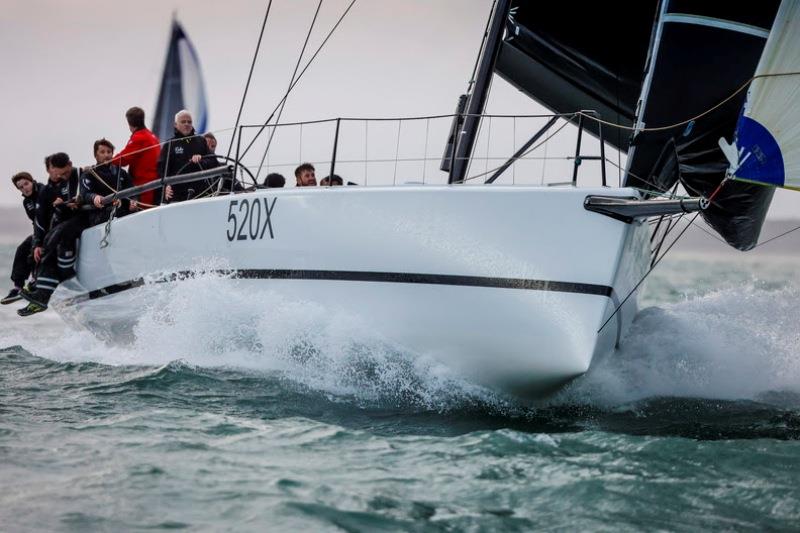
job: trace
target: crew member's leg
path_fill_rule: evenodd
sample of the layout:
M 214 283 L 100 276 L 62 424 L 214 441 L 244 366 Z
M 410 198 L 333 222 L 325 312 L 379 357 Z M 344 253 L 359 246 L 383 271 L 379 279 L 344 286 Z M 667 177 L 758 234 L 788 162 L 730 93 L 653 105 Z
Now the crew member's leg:
M 14 259 L 11 275 L 11 279 L 13 283 L 13 287 L 10 291 L 7 296 L 0 300 L 0 304 L 8 304 L 21 299 L 20 292 L 31 272 L 32 236 L 28 236 L 17 248 Z
M 65 222 L 57 248 L 57 259 L 59 280 L 63 281 L 72 277 L 75 275 L 75 266 L 77 259 L 77 242 L 85 228 L 90 226 L 89 217 L 79 216 Z
M 78 216 L 56 226 L 47 235 L 45 239 L 45 251 L 38 268 L 36 288 L 33 292 L 21 291 L 20 295 L 30 303 L 24 308 L 17 311 L 20 316 L 26 316 L 46 310 L 51 297 L 60 282 L 74 275 L 76 240 L 80 235 L 86 224 L 86 219 Z

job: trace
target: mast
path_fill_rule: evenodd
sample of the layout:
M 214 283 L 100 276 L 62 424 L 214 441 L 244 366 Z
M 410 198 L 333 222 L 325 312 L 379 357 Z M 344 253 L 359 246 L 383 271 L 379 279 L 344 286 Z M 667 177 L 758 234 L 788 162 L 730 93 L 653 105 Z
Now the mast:
M 476 139 L 478 127 L 480 123 L 480 117 L 485 107 L 492 76 L 501 45 L 505 23 L 510 6 L 512 0 L 497 0 L 489 25 L 487 37 L 484 44 L 474 78 L 471 82 L 472 86 L 462 127 L 456 140 L 455 156 L 450 167 L 448 183 L 458 183 L 463 182 Z

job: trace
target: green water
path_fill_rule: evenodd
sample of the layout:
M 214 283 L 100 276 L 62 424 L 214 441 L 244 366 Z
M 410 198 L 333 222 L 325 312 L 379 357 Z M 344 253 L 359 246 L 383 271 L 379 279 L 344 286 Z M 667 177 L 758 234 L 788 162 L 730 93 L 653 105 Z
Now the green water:
M 665 260 L 649 281 L 641 312 L 622 350 L 597 364 L 592 371 L 544 405 L 524 406 L 371 342 L 366 331 L 356 353 L 324 342 L 316 359 L 288 365 L 262 346 L 241 344 L 229 350 L 212 341 L 218 332 L 192 328 L 183 317 L 149 327 L 150 342 L 121 349 L 70 329 L 49 312 L 22 322 L 7 305 L 0 313 L 0 530 L 116 531 L 145 529 L 370 531 L 593 530 L 797 530 L 800 526 L 800 301 L 800 261 L 777 257 L 737 262 L 678 256 Z M 3 248 L 0 263 L 9 263 L 11 249 Z

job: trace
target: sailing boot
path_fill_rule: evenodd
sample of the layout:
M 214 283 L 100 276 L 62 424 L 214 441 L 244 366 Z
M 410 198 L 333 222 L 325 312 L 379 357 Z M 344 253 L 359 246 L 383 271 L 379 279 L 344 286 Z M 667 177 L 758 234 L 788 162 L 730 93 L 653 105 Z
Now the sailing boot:
M 45 311 L 47 308 L 46 306 L 42 306 L 36 303 L 31 302 L 25 307 L 17 310 L 17 314 L 22 317 L 30 316 L 30 315 Z
M 18 287 L 13 287 L 9 292 L 7 296 L 0 300 L 0 304 L 5 305 L 15 302 L 21 299 L 23 297 L 20 295 L 21 289 Z
M 32 291 L 24 290 L 20 291 L 20 296 L 28 302 L 27 306 L 17 311 L 17 314 L 22 317 L 29 316 L 46 310 L 51 294 L 54 291 L 40 288 Z

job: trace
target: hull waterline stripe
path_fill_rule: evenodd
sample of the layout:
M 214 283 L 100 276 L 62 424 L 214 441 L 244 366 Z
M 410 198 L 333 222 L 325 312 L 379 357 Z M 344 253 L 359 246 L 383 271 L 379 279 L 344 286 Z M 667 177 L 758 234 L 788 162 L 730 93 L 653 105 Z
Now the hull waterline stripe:
M 240 279 L 315 280 L 332 281 L 350 281 L 396 283 L 425 284 L 535 290 L 591 294 L 610 297 L 613 289 L 607 286 L 591 284 L 511 278 L 502 278 L 471 276 L 384 272 L 342 271 L 243 269 L 232 272 L 232 277 Z
M 595 284 L 513 278 L 501 278 L 470 276 L 385 272 L 306 270 L 271 269 L 247 269 L 231 270 L 220 269 L 202 272 L 182 271 L 153 279 L 150 283 L 164 283 L 190 279 L 202 274 L 213 274 L 238 279 L 312 280 L 329 281 L 349 281 L 441 285 L 547 291 L 595 295 L 610 298 L 615 307 L 619 307 L 619 300 L 613 288 L 609 286 Z M 109 286 L 67 299 L 63 303 L 69 306 L 115 294 L 147 284 L 144 278 L 137 279 Z M 616 345 L 619 346 L 622 326 L 621 312 L 617 315 Z
M 154 279 L 150 283 L 163 283 L 194 278 L 199 275 L 210 274 L 225 276 L 236 279 L 348 281 L 442 285 L 547 291 L 595 295 L 615 299 L 613 287 L 595 284 L 514 278 L 501 278 L 474 276 L 387 272 L 308 270 L 268 269 L 250 269 L 228 270 L 220 269 L 201 272 L 182 271 Z M 108 286 L 65 300 L 65 305 L 72 305 L 88 300 L 92 300 L 142 286 L 146 284 L 144 277 Z

